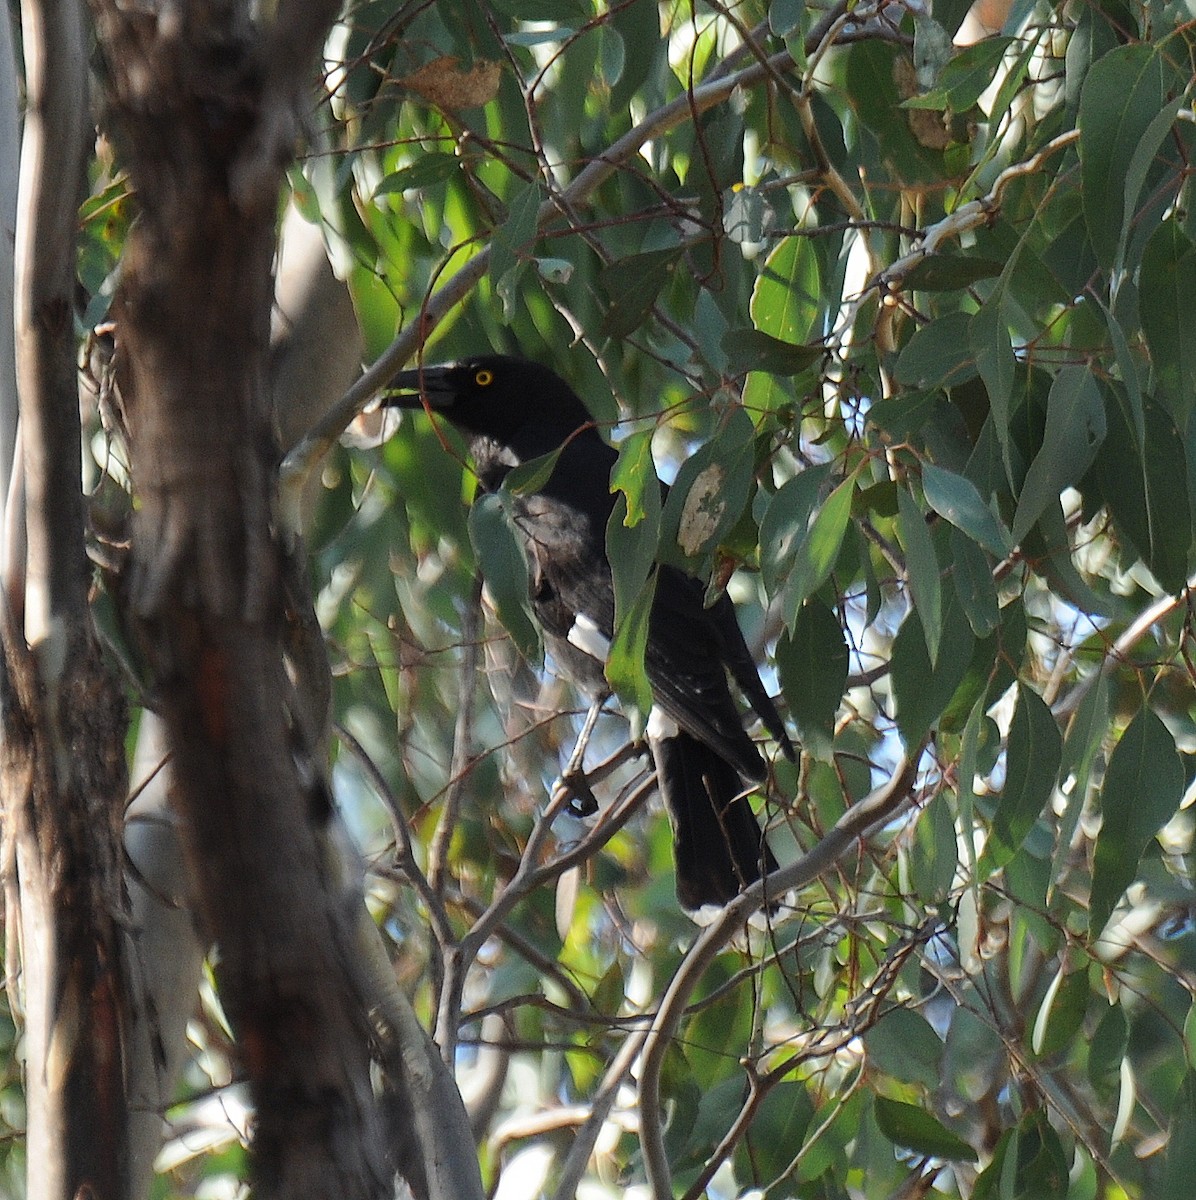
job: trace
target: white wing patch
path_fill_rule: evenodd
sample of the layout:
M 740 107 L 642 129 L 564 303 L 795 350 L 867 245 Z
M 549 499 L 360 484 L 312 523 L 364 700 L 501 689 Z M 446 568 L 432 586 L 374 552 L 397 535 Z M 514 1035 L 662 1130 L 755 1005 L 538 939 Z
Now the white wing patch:
M 605 664 L 610 650 L 610 641 L 593 620 L 584 614 L 578 613 L 567 635 L 567 641 L 576 648 L 600 662 Z
M 650 710 L 646 726 L 646 734 L 650 741 L 669 739 L 675 737 L 679 734 L 679 728 L 676 722 L 663 711 L 659 706 L 654 704 Z

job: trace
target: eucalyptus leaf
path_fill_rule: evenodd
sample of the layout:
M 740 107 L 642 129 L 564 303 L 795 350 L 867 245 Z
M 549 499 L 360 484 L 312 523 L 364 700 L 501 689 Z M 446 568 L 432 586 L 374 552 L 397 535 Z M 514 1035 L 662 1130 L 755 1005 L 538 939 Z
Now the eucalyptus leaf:
M 1156 714 L 1146 707 L 1140 708 L 1119 740 L 1109 760 L 1101 790 L 1102 827 L 1097 835 L 1089 909 L 1090 931 L 1093 937 L 1103 929 L 1120 897 L 1133 880 L 1148 843 L 1178 807 L 1184 792 L 1185 774 L 1171 733 Z
M 970 1145 L 957 1135 L 952 1133 L 928 1112 L 913 1105 L 877 1095 L 875 1102 L 877 1121 L 882 1132 L 893 1143 L 917 1154 L 950 1160 L 975 1161 L 977 1155 Z
M 1113 266 L 1137 197 L 1129 169 L 1137 151 L 1164 102 L 1165 69 L 1162 57 L 1151 45 L 1135 44 L 1116 47 L 1089 68 L 1081 91 L 1078 117 L 1079 143 L 1084 210 L 1092 242 L 1103 266 Z
M 1062 739 L 1055 719 L 1039 695 L 1026 685 L 1018 684 L 1017 702 L 1009 734 L 1004 787 L 999 798 L 990 839 L 981 866 L 982 874 L 1006 864 L 1019 849 L 1043 810 L 1054 788 L 1062 751 Z
M 1065 367 L 1056 376 L 1048 397 L 1046 427 L 1041 447 L 1031 463 L 1020 493 L 1012 530 L 1013 541 L 1020 542 L 1049 505 L 1056 501 L 1064 488 L 1079 481 L 1095 458 L 1106 433 L 1106 421 L 1103 397 L 1090 371 L 1082 367 Z

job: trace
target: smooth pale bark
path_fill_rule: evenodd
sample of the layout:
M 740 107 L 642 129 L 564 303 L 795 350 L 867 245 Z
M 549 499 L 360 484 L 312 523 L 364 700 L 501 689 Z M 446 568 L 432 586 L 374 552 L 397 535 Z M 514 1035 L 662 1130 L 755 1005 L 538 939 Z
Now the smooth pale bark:
M 123 754 L 124 698 L 102 663 L 87 610 L 90 575 L 85 549 L 73 310 L 77 207 L 84 183 L 84 154 L 88 137 L 85 23 L 78 0 L 26 0 L 21 9 L 27 104 L 19 175 L 13 284 L 16 380 L 21 412 L 21 476 L 24 486 L 24 525 L 13 511 L 5 530 L 21 532 L 6 547 L 0 633 L 3 649 L 0 712 L 3 728 L 0 780 L 6 817 L 4 862 L 19 887 L 22 1001 L 25 1016 L 28 1194 L 43 1200 L 71 1200 L 78 1195 L 124 1200 L 127 1158 L 123 1064 L 127 1007 L 123 964 L 120 818 L 127 787 Z M 11 425 L 6 422 L 4 456 L 11 450 Z

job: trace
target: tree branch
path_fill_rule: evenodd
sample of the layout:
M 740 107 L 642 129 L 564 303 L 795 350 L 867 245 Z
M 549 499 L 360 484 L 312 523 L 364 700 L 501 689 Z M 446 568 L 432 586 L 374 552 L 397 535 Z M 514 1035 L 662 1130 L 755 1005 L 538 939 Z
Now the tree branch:
M 644 1045 L 639 1093 L 642 1147 L 649 1185 L 656 1200 L 672 1200 L 671 1169 L 664 1148 L 664 1134 L 660 1104 L 660 1083 L 664 1057 L 695 987 L 718 954 L 741 931 L 750 918 L 788 892 L 801 890 L 849 853 L 854 844 L 879 825 L 891 820 L 908 801 L 916 777 L 920 749 L 905 759 L 888 782 L 853 805 L 814 848 L 797 861 L 758 881 L 732 901 L 693 943 L 666 990 Z

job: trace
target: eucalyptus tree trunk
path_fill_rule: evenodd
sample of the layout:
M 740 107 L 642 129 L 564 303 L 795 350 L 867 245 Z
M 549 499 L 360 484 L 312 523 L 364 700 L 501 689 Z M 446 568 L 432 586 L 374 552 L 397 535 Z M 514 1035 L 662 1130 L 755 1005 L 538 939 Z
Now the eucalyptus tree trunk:
M 275 517 L 276 447 L 268 382 L 269 329 L 279 189 L 318 52 L 336 7 L 327 3 L 283 3 L 263 29 L 239 5 L 163 5 L 157 12 L 93 0 L 96 29 L 107 67 L 109 123 L 136 192 L 139 216 L 127 242 L 113 314 L 117 330 L 116 372 L 137 506 L 123 600 L 148 665 L 171 764 L 185 857 L 203 930 L 217 947 L 218 981 L 256 1108 L 253 1166 L 259 1195 L 368 1197 L 390 1193 L 381 1129 L 369 1078 L 370 1029 L 349 962 L 356 914 L 348 902 L 329 829 L 332 807 L 325 776 L 324 717 L 318 688 L 308 689 L 291 651 L 306 612 Z

